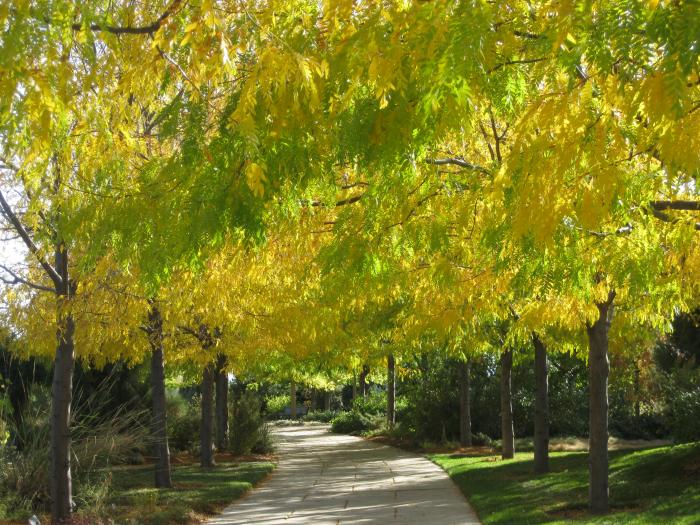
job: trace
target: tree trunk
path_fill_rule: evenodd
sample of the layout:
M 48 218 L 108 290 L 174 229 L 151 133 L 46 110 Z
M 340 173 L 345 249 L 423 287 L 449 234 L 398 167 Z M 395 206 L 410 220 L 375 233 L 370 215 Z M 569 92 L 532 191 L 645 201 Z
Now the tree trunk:
M 296 384 L 292 380 L 290 388 L 290 414 L 291 418 L 297 418 L 297 407 L 296 388 Z
M 170 458 L 167 431 L 166 398 L 164 364 L 164 357 L 162 323 L 161 313 L 153 304 L 149 313 L 149 338 L 152 354 L 151 365 L 152 413 L 152 432 L 156 453 L 155 476 L 155 487 L 160 488 L 172 488 Z
M 359 388 L 360 394 L 363 398 L 366 398 L 368 391 L 368 387 L 366 379 L 368 374 L 370 370 L 369 366 L 365 364 L 362 368 L 362 370 L 359 376 Z
M 535 334 L 533 334 L 533 342 L 535 353 L 535 380 L 536 384 L 535 407 L 534 430 L 534 469 L 536 474 L 542 474 L 549 472 L 549 456 L 548 452 L 549 442 L 549 417 L 548 394 L 548 372 L 547 351 L 546 347 L 540 338 Z
M 214 370 L 213 365 L 208 365 L 204 368 L 201 386 L 201 416 L 200 439 L 200 461 L 201 467 L 206 468 L 213 467 L 215 463 L 213 451 L 213 424 Z
M 471 416 L 470 415 L 470 361 L 460 361 L 458 370 L 459 374 L 460 406 L 460 446 L 472 446 Z
M 72 385 L 74 365 L 74 333 L 75 327 L 72 315 L 61 312 L 61 298 L 59 298 L 57 345 L 55 357 L 52 387 L 51 422 L 51 474 L 50 485 L 52 522 L 57 523 L 70 520 L 73 505 L 72 494 L 71 463 L 71 445 L 70 428 L 72 393 Z
M 514 432 L 511 393 L 511 377 L 513 358 L 513 353 L 510 349 L 503 352 L 501 356 L 501 426 L 502 448 L 502 459 L 512 459 L 514 456 Z
M 589 503 L 591 511 L 595 513 L 604 513 L 609 510 L 608 461 L 608 379 L 609 371 L 608 348 L 608 334 L 613 314 L 613 304 L 615 293 L 610 291 L 607 302 L 597 304 L 599 315 L 595 323 L 587 326 L 587 332 L 589 344 L 589 494 Z
M 395 401 L 396 392 L 395 375 L 395 358 L 393 354 L 389 354 L 387 358 L 387 421 L 389 428 L 393 428 L 396 422 Z
M 70 520 L 73 507 L 71 468 L 71 442 L 70 429 L 73 373 L 74 369 L 74 340 L 75 324 L 71 311 L 66 311 L 73 293 L 74 287 L 69 278 L 68 265 L 68 253 L 63 243 L 57 243 L 55 253 L 55 271 L 61 278 L 60 285 L 56 286 L 57 304 L 57 341 L 52 386 L 51 421 L 51 447 L 50 484 L 52 521 L 56 523 Z
M 327 391 L 325 392 L 324 393 L 324 410 L 326 411 L 330 411 L 331 409 L 331 392 Z
M 353 372 L 353 376 L 352 395 L 352 400 L 353 404 L 354 402 L 357 397 L 358 392 L 357 383 L 357 376 L 355 372 Z
M 216 422 L 216 448 L 220 451 L 227 449 L 229 419 L 228 404 L 228 375 L 225 369 L 227 364 L 226 356 L 219 354 L 216 366 L 216 398 L 215 402 Z
M 635 363 L 634 383 L 635 393 L 635 400 L 634 409 L 636 418 L 641 418 L 641 396 L 640 373 L 639 364 Z

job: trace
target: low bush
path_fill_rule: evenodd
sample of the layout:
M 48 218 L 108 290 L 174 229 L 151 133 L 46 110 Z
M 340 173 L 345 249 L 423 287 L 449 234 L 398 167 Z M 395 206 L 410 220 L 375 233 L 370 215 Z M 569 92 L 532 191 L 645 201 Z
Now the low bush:
M 255 454 L 271 454 L 274 450 L 274 443 L 272 437 L 271 427 L 264 421 L 263 424 L 259 427 L 257 439 L 255 443 L 251 448 L 251 452 Z
M 651 440 L 664 438 L 668 437 L 669 430 L 666 422 L 662 414 L 653 414 L 629 415 L 624 415 L 610 420 L 610 435 L 624 439 L 638 439 Z
M 83 400 L 76 394 L 78 400 L 72 414 L 71 434 L 72 442 L 72 474 L 76 506 L 86 508 L 97 508 L 102 504 L 109 490 L 109 479 L 104 470 L 106 466 L 126 463 L 149 438 L 149 431 L 142 423 L 145 414 L 119 409 L 109 417 L 97 417 L 91 397 Z M 16 516 L 31 511 L 47 511 L 50 502 L 49 485 L 50 452 L 49 447 L 50 440 L 49 395 L 48 389 L 36 389 L 31 395 L 20 424 L 12 429 L 13 445 L 0 447 L 0 461 L 4 467 L 0 471 L 0 492 L 3 496 L 2 506 L 7 514 Z M 8 517 L 0 514 L 0 519 Z
M 339 415 L 339 412 L 334 410 L 311 410 L 302 418 L 306 421 L 314 421 L 326 423 L 330 422 Z
M 356 409 L 351 411 L 343 412 L 337 415 L 331 422 L 331 430 L 336 433 L 359 434 L 380 428 L 384 423 L 384 415 L 364 414 Z
M 486 446 L 490 447 L 493 446 L 494 442 L 489 436 L 483 433 L 477 433 L 472 436 L 472 442 L 473 446 Z
M 194 396 L 188 403 L 183 397 L 177 395 L 169 395 L 167 400 L 168 430 L 168 435 L 169 445 L 173 451 L 178 452 L 188 451 L 194 453 L 198 453 L 199 443 L 199 437 L 201 417 L 200 396 Z
M 262 415 L 262 402 L 257 393 L 250 391 L 243 391 L 239 398 L 234 401 L 232 415 L 232 421 L 230 437 L 230 449 L 235 454 L 247 454 L 251 452 L 260 453 L 268 453 L 272 451 L 272 441 L 269 428 Z
M 280 394 L 282 395 L 270 395 L 265 398 L 265 410 L 267 414 L 272 415 L 279 415 L 283 414 L 285 409 L 289 405 L 290 399 L 288 395 Z
M 356 410 L 364 414 L 373 415 L 386 414 L 387 400 L 386 391 L 382 390 L 371 390 L 366 397 L 358 396 L 353 402 L 353 410 Z
M 695 389 L 686 391 L 679 391 L 674 393 L 670 401 L 670 408 L 667 418 L 668 425 L 675 441 L 682 442 L 687 442 L 700 440 L 700 387 L 696 387 Z

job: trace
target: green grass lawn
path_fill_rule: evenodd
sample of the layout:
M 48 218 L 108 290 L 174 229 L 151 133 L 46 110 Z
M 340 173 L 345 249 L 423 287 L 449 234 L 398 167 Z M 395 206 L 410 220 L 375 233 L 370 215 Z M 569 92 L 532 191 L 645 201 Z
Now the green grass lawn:
M 174 488 L 161 490 L 153 488 L 153 467 L 120 467 L 112 470 L 112 484 L 105 502 L 104 509 L 100 509 L 99 514 L 109 517 L 115 523 L 147 525 L 186 524 L 195 523 L 221 510 L 248 490 L 255 484 L 264 478 L 274 469 L 274 464 L 267 462 L 246 462 L 242 463 L 221 463 L 212 469 L 202 469 L 197 466 L 175 466 L 172 475 Z
M 593 516 L 587 512 L 588 482 L 587 452 L 553 452 L 550 456 L 550 474 L 536 477 L 532 472 L 532 453 L 519 453 L 513 461 L 502 461 L 499 456 L 474 456 L 455 454 L 437 454 L 429 457 L 444 468 L 460 488 L 486 525 L 555 523 L 636 524 L 700 524 L 700 443 L 636 450 L 618 450 L 610 453 L 610 491 L 612 512 L 605 516 Z

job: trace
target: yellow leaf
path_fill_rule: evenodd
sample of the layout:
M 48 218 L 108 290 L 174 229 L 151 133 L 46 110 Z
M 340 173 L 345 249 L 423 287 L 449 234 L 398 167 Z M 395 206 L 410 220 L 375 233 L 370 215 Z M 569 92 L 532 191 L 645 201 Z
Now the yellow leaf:
M 264 182 L 267 180 L 262 166 L 254 162 L 248 164 L 246 171 L 246 180 L 249 187 L 256 197 L 262 197 L 264 194 Z

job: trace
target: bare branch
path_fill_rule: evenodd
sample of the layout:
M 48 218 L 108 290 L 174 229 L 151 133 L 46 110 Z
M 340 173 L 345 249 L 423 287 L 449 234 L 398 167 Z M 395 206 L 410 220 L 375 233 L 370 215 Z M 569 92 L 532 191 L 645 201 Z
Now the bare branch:
M 30 281 L 20 276 L 8 267 L 4 265 L 0 264 L 0 268 L 8 274 L 9 274 L 12 279 L 8 279 L 0 275 L 0 280 L 5 284 L 10 285 L 23 284 L 37 290 L 51 292 L 56 292 L 53 288 Z
M 528 64 L 540 62 L 547 60 L 548 57 L 540 57 L 538 58 L 511 60 L 500 63 L 496 65 L 487 72 L 490 73 L 494 72 L 504 67 L 512 65 Z
M 700 211 L 700 201 L 680 200 L 673 201 L 669 200 L 658 200 L 656 201 L 651 201 L 651 206 L 656 210 L 673 210 L 696 211 Z
M 30 235 L 13 211 L 11 207 L 6 200 L 1 190 L 0 193 L 0 207 L 4 216 L 8 219 L 29 250 L 36 258 L 39 263 L 53 282 L 56 288 L 59 289 L 63 286 L 63 279 L 58 273 L 42 256 L 38 248 L 33 241 Z
M 652 215 L 658 219 L 665 222 L 674 223 L 679 222 L 679 219 L 675 219 L 670 216 L 666 213 L 660 211 L 652 205 L 651 210 Z M 700 222 L 696 222 L 694 225 L 695 231 L 700 231 Z
M 345 205 L 352 204 L 359 201 L 363 196 L 363 194 L 360 194 L 355 196 L 340 200 L 335 203 L 336 208 L 337 207 Z
M 490 122 L 493 134 L 495 146 L 496 155 L 499 165 L 502 163 L 502 156 L 500 146 L 501 141 L 502 137 L 498 134 L 495 119 L 491 107 L 489 107 L 488 112 L 489 112 Z
M 170 5 L 156 21 L 146 26 L 135 27 L 131 26 L 113 26 L 96 23 L 91 24 L 86 28 L 96 32 L 104 31 L 114 34 L 152 34 L 159 30 L 164 24 L 167 19 L 180 7 L 182 0 L 174 0 Z M 81 23 L 75 23 L 71 26 L 74 31 L 80 31 L 86 27 Z
M 625 235 L 629 234 L 633 231 L 634 227 L 631 223 L 627 223 L 627 224 L 613 231 L 606 232 L 602 232 L 591 230 L 586 229 L 578 227 L 575 229 L 577 229 L 598 238 L 604 238 L 615 235 Z
M 459 158 L 444 158 L 440 159 L 426 159 L 426 163 L 433 165 L 454 165 L 468 169 L 474 170 L 490 176 L 492 173 L 486 168 L 479 165 L 473 164 L 463 159 Z
M 17 165 L 10 161 L 4 158 L 0 158 L 0 169 L 14 171 L 14 172 L 18 172 L 19 171 L 19 167 Z
M 195 90 L 201 94 L 201 91 L 197 85 L 193 82 L 179 63 L 172 58 L 169 54 L 164 51 L 158 46 L 156 46 L 159 53 L 163 58 L 176 68 L 184 79 L 193 86 Z

